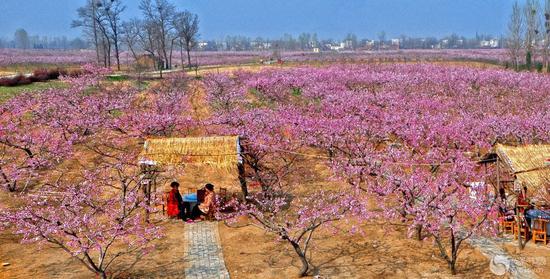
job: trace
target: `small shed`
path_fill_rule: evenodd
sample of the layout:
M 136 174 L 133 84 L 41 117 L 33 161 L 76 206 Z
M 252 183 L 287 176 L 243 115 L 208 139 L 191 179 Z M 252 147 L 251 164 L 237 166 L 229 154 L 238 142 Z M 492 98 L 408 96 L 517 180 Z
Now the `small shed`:
M 550 158 L 550 144 L 535 144 L 514 146 L 510 145 L 496 144 L 491 152 L 484 157 L 482 163 L 496 163 L 496 176 L 497 188 L 504 187 L 510 189 L 515 185 L 527 186 L 531 194 L 548 197 L 550 193 L 550 165 L 547 163 Z
M 242 191 L 246 196 L 246 181 L 244 178 L 244 170 L 242 156 L 242 149 L 239 136 L 213 136 L 211 137 L 196 137 L 174 138 L 157 138 L 147 139 L 144 144 L 144 148 L 141 154 L 141 160 L 150 162 L 161 167 L 183 165 L 187 165 L 191 164 L 209 167 L 231 172 L 238 172 L 241 189 L 227 189 L 230 191 Z

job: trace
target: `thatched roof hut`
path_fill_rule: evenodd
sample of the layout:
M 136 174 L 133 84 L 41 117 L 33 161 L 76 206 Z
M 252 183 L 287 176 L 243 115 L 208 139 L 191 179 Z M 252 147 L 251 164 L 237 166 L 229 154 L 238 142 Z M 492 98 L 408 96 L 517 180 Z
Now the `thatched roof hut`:
M 182 176 L 184 168 L 196 173 L 193 181 L 197 180 L 196 171 L 203 167 L 212 168 L 228 172 L 211 172 L 205 171 L 205 176 L 198 180 L 207 179 L 201 182 L 210 181 L 207 176 L 222 177 L 225 182 L 221 187 L 226 188 L 228 192 L 234 193 L 241 192 L 245 197 L 247 194 L 247 188 L 241 149 L 241 145 L 239 136 L 215 136 L 211 137 L 164 138 L 146 139 L 143 150 L 140 157 L 140 164 L 154 165 L 173 178 L 178 180 L 186 178 Z M 238 177 L 236 183 L 228 182 Z
M 494 157 L 498 165 L 502 167 L 512 177 L 516 176 L 514 182 L 519 182 L 521 185 L 526 186 L 534 193 L 548 196 L 550 188 L 550 165 L 547 164 L 550 157 L 550 144 L 538 144 L 514 146 L 499 144 L 494 146 L 493 153 L 485 157 L 487 158 L 491 155 Z
M 240 151 L 239 136 L 216 136 L 214 137 L 198 137 L 176 138 L 148 139 L 144 145 L 144 150 L 141 155 L 143 159 L 153 161 L 160 165 L 179 165 L 192 164 L 205 165 L 215 168 L 229 170 L 236 170 L 238 163 L 242 162 Z

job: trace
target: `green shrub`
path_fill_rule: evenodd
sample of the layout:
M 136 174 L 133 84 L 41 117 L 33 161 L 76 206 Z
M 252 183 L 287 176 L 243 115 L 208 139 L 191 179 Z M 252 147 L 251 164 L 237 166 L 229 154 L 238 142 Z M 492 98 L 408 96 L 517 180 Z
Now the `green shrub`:
M 535 65 L 537 72 L 542 73 L 543 69 L 543 64 L 541 62 L 537 62 Z
M 302 95 L 302 92 L 301 88 L 297 87 L 293 87 L 295 88 L 292 88 L 292 95 L 297 97 Z

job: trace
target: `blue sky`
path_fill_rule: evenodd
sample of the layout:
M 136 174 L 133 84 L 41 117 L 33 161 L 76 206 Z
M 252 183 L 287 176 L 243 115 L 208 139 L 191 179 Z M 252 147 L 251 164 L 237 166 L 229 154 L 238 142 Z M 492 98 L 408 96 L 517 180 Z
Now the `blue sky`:
M 285 33 L 297 34 L 301 32 L 317 32 L 320 38 L 340 38 L 349 32 L 355 33 L 361 38 L 375 38 L 380 31 L 385 31 L 388 38 L 404 34 L 411 36 L 441 36 L 454 33 L 473 37 L 477 33 L 499 35 L 504 33 L 513 1 L 508 0 L 286 0 L 170 0 L 182 9 L 187 9 L 199 15 L 201 22 L 201 38 L 218 39 L 228 35 L 239 35 L 271 37 L 278 37 Z M 85 0 L 0 0 L 0 37 L 11 38 L 15 30 L 20 27 L 24 28 L 31 34 L 74 37 L 80 34 L 79 30 L 70 28 L 70 21 L 76 17 L 76 9 L 84 4 Z M 128 7 L 125 14 L 127 18 L 140 15 L 138 8 L 139 0 L 124 0 Z

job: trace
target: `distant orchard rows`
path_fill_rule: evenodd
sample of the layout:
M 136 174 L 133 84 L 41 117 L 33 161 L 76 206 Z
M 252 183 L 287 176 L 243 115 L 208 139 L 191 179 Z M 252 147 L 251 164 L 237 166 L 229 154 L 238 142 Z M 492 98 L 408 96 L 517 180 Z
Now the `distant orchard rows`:
M 502 63 L 509 59 L 505 49 L 471 49 L 469 50 L 408 50 L 372 51 L 325 52 L 319 53 L 297 51 L 276 53 L 264 51 L 250 51 L 236 52 L 224 51 L 220 52 L 210 51 L 192 52 L 192 64 L 203 65 L 220 65 L 254 63 L 263 61 L 280 59 L 284 61 L 297 62 L 307 62 L 324 61 L 329 62 L 378 61 L 385 58 L 389 61 L 423 61 L 446 60 L 464 60 L 485 61 Z M 9 49 L 0 49 L 0 66 L 21 65 L 32 64 L 79 65 L 96 61 L 96 53 L 92 50 L 31 50 Z M 134 57 L 128 52 L 121 52 L 121 64 L 134 65 Z M 180 61 L 179 53 L 174 53 L 174 61 Z

